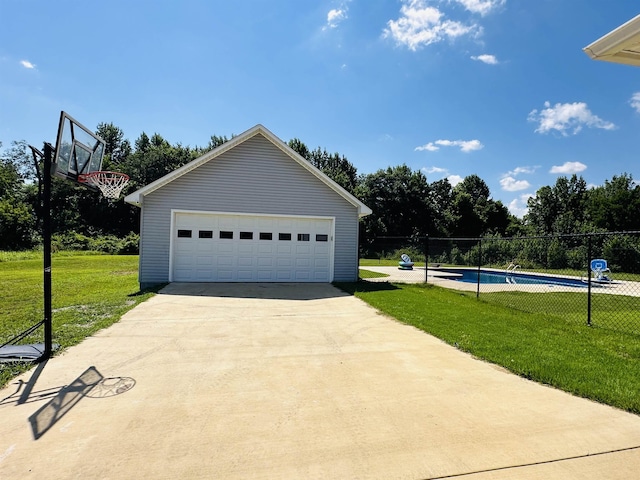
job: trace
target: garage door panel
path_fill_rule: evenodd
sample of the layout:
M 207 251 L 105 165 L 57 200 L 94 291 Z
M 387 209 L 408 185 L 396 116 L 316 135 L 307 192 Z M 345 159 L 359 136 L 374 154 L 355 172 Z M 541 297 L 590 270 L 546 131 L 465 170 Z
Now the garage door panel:
M 215 280 L 213 281 L 226 282 L 230 282 L 235 281 L 234 276 L 234 271 L 228 270 L 218 270 L 216 273 Z
M 272 270 L 268 270 L 264 271 L 259 270 L 257 273 L 257 276 L 256 280 L 260 282 L 271 282 L 276 280 L 275 274 Z
M 254 271 L 252 270 L 238 270 L 237 275 L 237 277 L 236 281 L 241 281 L 248 282 L 255 281 L 254 275 Z
M 256 281 L 265 282 L 310 281 L 327 282 L 331 280 L 332 241 L 329 241 L 333 220 L 304 218 L 190 213 L 175 213 L 172 260 L 174 281 L 208 281 L 215 282 Z
M 280 254 L 291 254 L 292 252 L 292 247 L 289 243 L 285 243 L 285 244 L 280 243 L 277 247 L 277 253 Z
M 240 256 L 247 255 L 253 255 L 254 251 L 254 245 L 241 244 L 239 245 L 238 246 L 238 253 Z
M 270 268 L 274 266 L 275 262 L 274 263 L 274 258 L 268 257 L 260 257 L 257 259 L 257 263 L 258 267 L 268 267 Z
M 258 245 L 258 253 L 263 254 L 269 254 L 269 255 L 273 254 L 276 250 L 273 244 L 262 243 Z
M 277 270 L 276 273 L 276 281 L 282 282 L 293 281 L 293 276 L 291 270 Z
M 218 268 L 229 267 L 233 265 L 234 263 L 234 258 L 230 257 L 220 256 L 216 258 L 216 263 Z
M 311 259 L 309 258 L 296 258 L 295 261 L 295 265 L 297 269 L 302 268 L 307 268 L 311 266 Z
M 238 267 L 252 267 L 254 263 L 254 258 L 250 256 L 240 256 L 237 261 Z
M 322 269 L 329 268 L 329 263 L 328 259 L 320 258 L 315 258 L 314 261 L 314 267 L 317 269 Z
M 310 272 L 307 270 L 296 270 L 295 275 L 294 281 L 304 282 L 305 281 L 309 281 L 311 278 Z
M 207 267 L 211 268 L 214 264 L 214 260 L 213 256 L 209 255 L 205 256 L 199 254 L 196 258 L 196 266 L 199 268 L 203 268 Z
M 277 267 L 281 268 L 286 267 L 290 267 L 294 264 L 292 258 L 288 257 L 279 257 L 276 259 L 276 263 Z
M 233 254 L 236 248 L 236 245 L 230 242 L 225 240 L 218 243 L 216 246 L 217 253 L 222 254 Z

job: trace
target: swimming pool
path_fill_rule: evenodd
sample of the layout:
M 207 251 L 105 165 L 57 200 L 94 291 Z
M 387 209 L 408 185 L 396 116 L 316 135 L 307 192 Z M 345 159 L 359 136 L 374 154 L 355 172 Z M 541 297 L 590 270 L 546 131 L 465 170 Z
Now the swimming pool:
M 579 287 L 585 288 L 588 284 L 580 279 L 575 279 L 569 278 L 530 274 L 480 270 L 480 284 L 506 284 L 529 285 L 539 285 Z M 478 283 L 478 269 L 450 269 L 452 270 L 444 270 L 449 273 L 459 274 L 450 279 L 466 283 Z

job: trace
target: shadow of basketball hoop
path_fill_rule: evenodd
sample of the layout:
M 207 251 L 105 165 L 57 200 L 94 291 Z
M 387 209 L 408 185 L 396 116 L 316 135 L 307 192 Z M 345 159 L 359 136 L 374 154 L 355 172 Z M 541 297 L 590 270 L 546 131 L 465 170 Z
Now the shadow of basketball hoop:
M 110 397 L 122 394 L 128 391 L 135 386 L 136 383 L 134 379 L 130 377 L 110 377 L 108 378 L 104 378 L 95 385 L 85 396 L 91 398 L 103 398 Z
M 129 377 L 112 377 L 106 378 L 92 365 L 70 384 L 62 388 L 55 397 L 29 417 L 34 439 L 37 440 L 49 430 L 84 397 L 97 398 L 105 398 L 121 394 L 130 390 L 136 383 L 134 379 Z

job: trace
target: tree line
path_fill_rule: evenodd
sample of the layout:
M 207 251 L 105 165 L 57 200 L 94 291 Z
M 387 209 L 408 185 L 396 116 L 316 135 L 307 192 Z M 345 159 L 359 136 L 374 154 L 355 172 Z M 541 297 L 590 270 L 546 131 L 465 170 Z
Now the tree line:
M 309 149 L 300 139 L 295 138 L 287 142 L 291 148 L 372 209 L 373 213 L 361 221 L 361 242 L 365 249 L 381 237 L 448 237 L 515 236 L 582 233 L 598 231 L 640 230 L 640 188 L 630 174 L 624 173 L 607 181 L 601 186 L 589 189 L 582 176 L 559 177 L 554 185 L 541 187 L 528 202 L 529 212 L 521 219 L 512 215 L 501 201 L 492 198 L 489 186 L 477 175 L 470 175 L 454 186 L 446 179 L 429 182 L 423 172 L 403 164 L 360 175 L 356 168 L 344 155 L 328 152 L 326 148 Z M 112 202 L 93 192 L 67 181 L 54 178 L 52 186 L 52 226 L 55 234 L 69 244 L 78 243 L 82 247 L 98 238 L 103 246 L 116 239 L 128 239 L 126 248 L 130 250 L 139 231 L 139 209 L 120 201 Z M 34 248 L 40 243 L 42 165 L 35 162 L 25 141 L 13 141 L 6 149 L 0 142 L 0 250 L 20 250 Z M 212 135 L 207 145 L 200 147 L 172 144 L 158 133 L 150 136 L 143 132 L 132 144 L 114 123 L 100 123 L 95 132 L 106 141 L 103 169 L 126 173 L 131 179 L 123 196 L 165 175 L 229 140 L 226 136 Z

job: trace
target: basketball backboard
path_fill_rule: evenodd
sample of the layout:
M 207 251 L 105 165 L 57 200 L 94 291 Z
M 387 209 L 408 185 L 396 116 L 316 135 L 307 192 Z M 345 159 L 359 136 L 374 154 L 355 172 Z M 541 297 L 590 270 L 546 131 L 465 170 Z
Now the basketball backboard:
M 78 182 L 78 175 L 87 174 L 101 170 L 102 162 L 105 149 L 105 141 L 70 116 L 62 110 L 61 114 L 51 173 L 59 177 Z

